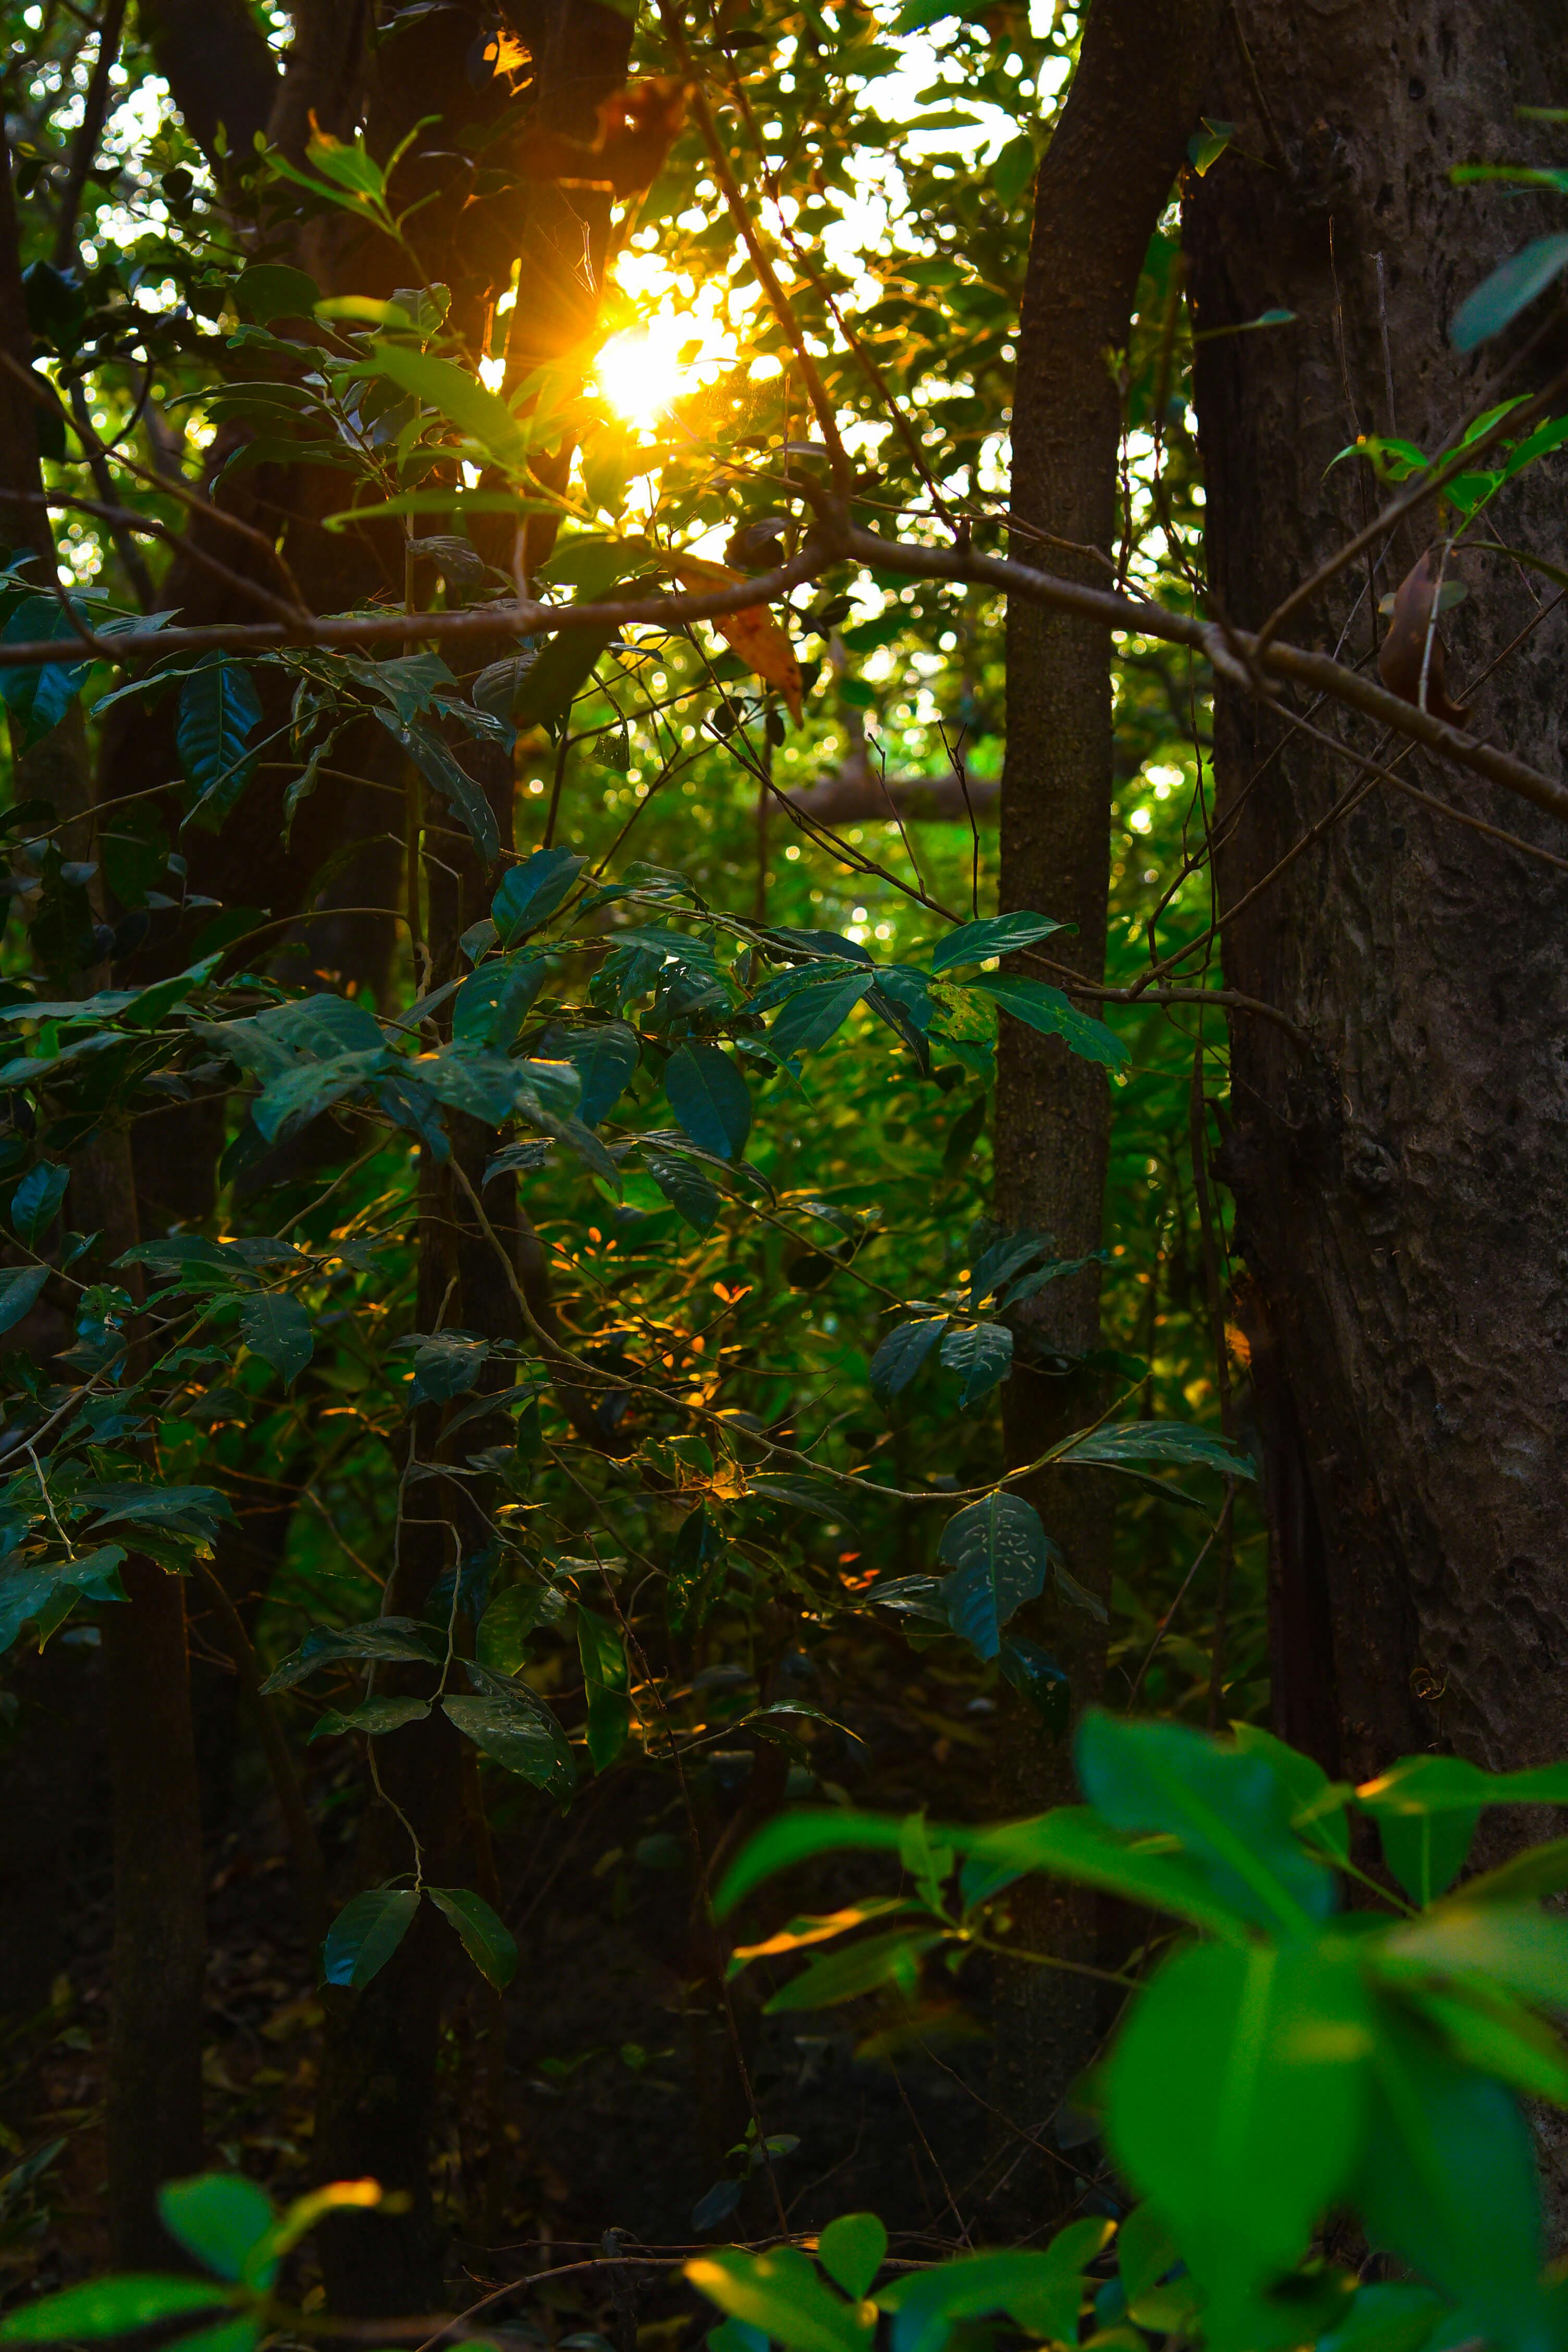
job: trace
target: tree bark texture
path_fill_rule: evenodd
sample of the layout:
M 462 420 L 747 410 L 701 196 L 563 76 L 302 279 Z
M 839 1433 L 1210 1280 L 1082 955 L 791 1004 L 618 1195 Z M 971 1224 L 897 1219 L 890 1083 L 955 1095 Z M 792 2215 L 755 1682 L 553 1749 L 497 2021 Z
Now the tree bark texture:
M 1568 1171 L 1563 877 L 1379 785 L 1225 929 L 1226 980 L 1284 1011 L 1310 1034 L 1305 1050 L 1272 1024 L 1234 1020 L 1234 1129 L 1226 1149 L 1268 1444 L 1276 1554 L 1275 1672 L 1279 1724 L 1359 1780 L 1408 1751 L 1450 1748 L 1495 1769 L 1560 1756 L 1567 1717 L 1568 1264 L 1562 1243 Z M 1268 0 L 1247 16 L 1252 66 L 1273 125 L 1265 125 L 1234 47 L 1217 108 L 1240 121 L 1237 145 L 1194 193 L 1196 319 L 1205 331 L 1289 307 L 1294 325 L 1199 343 L 1197 377 L 1215 604 L 1241 624 L 1256 624 L 1363 520 L 1354 465 L 1324 471 L 1356 432 L 1395 430 L 1427 449 L 1501 392 L 1531 393 L 1568 362 L 1568 340 L 1542 309 L 1470 358 L 1446 339 L 1455 309 L 1499 260 L 1560 219 L 1530 199 L 1448 184 L 1458 162 L 1549 159 L 1513 111 L 1557 85 L 1563 20 L 1554 0 L 1519 0 L 1502 31 L 1490 11 L 1407 0 L 1380 10 Z M 1446 618 L 1449 691 L 1473 706 L 1472 726 L 1552 772 L 1563 764 L 1563 615 L 1521 572 L 1461 548 L 1449 562 L 1471 597 Z M 1217 715 L 1221 907 L 1236 903 L 1357 781 L 1348 763 L 1221 684 Z M 1290 625 L 1356 658 L 1372 647 L 1371 598 L 1391 591 L 1441 526 L 1427 508 L 1375 567 L 1346 570 Z M 1479 532 L 1563 562 L 1568 544 L 1555 465 L 1506 490 Z M 1429 793 L 1563 854 L 1560 827 L 1415 754 L 1398 771 Z
M 1112 356 L 1124 344 L 1143 256 L 1173 189 L 1200 105 L 1215 12 L 1213 0 L 1095 0 L 1068 100 L 1039 173 L 1022 316 L 1012 434 L 1013 551 L 1037 561 L 1041 530 L 1083 551 L 1050 545 L 1051 566 L 1101 585 L 1117 532 L 1117 469 L 1122 415 Z M 1091 982 L 1104 975 L 1113 758 L 1110 647 L 1102 630 L 1018 603 L 1007 619 L 1007 745 L 1002 789 L 1000 908 L 1037 909 L 1077 927 L 1048 948 Z M 1089 1255 L 1101 1244 L 1110 1103 L 1104 1071 L 1005 1016 L 1002 1026 L 994 1134 L 995 1214 L 1008 1227 L 1048 1230 L 1061 1255 Z M 1099 1410 L 1097 1376 L 1080 1362 L 1100 1344 L 1099 1276 L 1092 1270 L 1050 1286 L 1017 1312 L 1016 1370 L 1004 1394 L 1007 1460 L 1026 1462 Z M 1004 1971 L 997 1985 L 994 2105 L 1017 2124 L 1037 2130 L 1093 2052 L 1097 2011 L 1090 1981 L 1053 1971 Z M 1080 1474 L 1037 1478 L 1031 1495 L 1079 1582 L 1109 1594 L 1112 1507 L 1107 1482 Z M 1029 1708 L 1008 1694 L 999 1728 L 995 1797 L 1004 1814 L 1036 1811 L 1071 1795 L 1070 1757 Z M 1087 1957 L 1095 1932 L 1092 1897 L 1044 1881 L 1029 1883 L 1016 1906 L 1020 1941 L 1068 1957 Z M 1075 1711 L 1098 1695 L 1104 1671 L 1104 1626 L 1048 1599 L 1028 1612 L 1071 1676 Z

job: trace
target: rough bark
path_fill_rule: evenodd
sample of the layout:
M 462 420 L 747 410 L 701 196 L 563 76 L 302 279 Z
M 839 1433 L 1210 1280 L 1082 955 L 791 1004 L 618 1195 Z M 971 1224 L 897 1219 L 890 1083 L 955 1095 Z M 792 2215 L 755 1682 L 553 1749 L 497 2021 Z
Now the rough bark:
M 1068 97 L 1039 173 L 1022 316 L 1013 425 L 1013 513 L 1017 521 L 1108 554 L 1114 540 L 1121 409 L 1110 356 L 1125 342 L 1142 260 L 1177 175 L 1200 101 L 1215 8 L 1164 0 L 1096 0 Z M 1007 741 L 1001 804 L 1001 908 L 1036 908 L 1078 926 L 1053 946 L 1091 982 L 1103 977 L 1113 767 L 1110 649 L 1103 632 L 1020 603 L 1008 613 Z M 1049 1230 L 1063 1255 L 1089 1255 L 1101 1240 L 1110 1109 L 1104 1073 L 1014 1022 L 1003 1021 L 994 1138 L 996 1216 L 1009 1227 Z M 1080 1363 L 1100 1341 L 1099 1281 L 1093 1272 L 1051 1286 L 1016 1317 L 1017 1364 L 1005 1393 L 1005 1433 L 1009 1462 L 1027 1461 L 1096 1410 L 1096 1376 Z M 1046 2120 L 1093 2050 L 1096 2015 L 1092 1987 L 1064 1973 L 1004 1970 L 997 1986 L 994 2105 L 1031 2131 Z M 1036 1811 L 1070 1794 L 1069 1757 L 1010 1693 L 998 1732 L 996 1799 L 1003 1812 Z M 1080 1583 L 1108 1594 L 1112 1505 L 1082 1474 L 1037 1480 L 1033 1498 Z M 1094 1937 L 1091 1899 L 1035 1881 L 1016 1906 L 1021 1941 L 1084 1958 Z M 1096 1696 L 1104 1673 L 1104 1628 L 1045 1601 L 1029 1614 L 1071 1675 L 1075 1708 Z M 1053 562 L 1100 585 L 1109 575 L 1093 556 L 1053 550 Z
M 1235 1023 L 1235 1133 L 1227 1150 L 1266 1406 L 1276 1554 L 1277 1700 L 1283 1722 L 1359 1780 L 1405 1751 L 1449 1748 L 1497 1768 L 1560 1755 L 1568 1685 L 1564 1340 L 1568 1282 L 1561 1239 L 1568 1171 L 1561 877 L 1380 786 L 1225 929 L 1227 981 L 1285 1011 L 1311 1038 L 1304 1052 L 1271 1024 Z M 1472 359 L 1453 352 L 1446 331 L 1457 306 L 1497 261 L 1556 221 L 1527 200 L 1449 184 L 1450 167 L 1466 160 L 1548 160 L 1513 109 L 1539 100 L 1561 68 L 1562 13 L 1550 0 L 1521 0 L 1503 41 L 1487 10 L 1413 0 L 1376 12 L 1273 0 L 1248 14 L 1248 40 L 1272 134 L 1233 53 L 1219 106 L 1240 120 L 1237 150 L 1200 185 L 1191 207 L 1199 324 L 1211 330 L 1288 305 L 1296 325 L 1199 345 L 1198 382 L 1215 602 L 1240 623 L 1258 622 L 1363 520 L 1353 467 L 1324 468 L 1356 431 L 1394 429 L 1429 449 L 1491 394 L 1510 352 L 1520 357 L 1507 391 L 1531 392 L 1568 360 L 1560 327 L 1526 355 L 1533 318 Z M 1483 683 L 1483 673 L 1548 600 L 1502 562 L 1458 555 L 1471 600 L 1446 618 L 1451 690 L 1474 703 L 1474 725 L 1549 771 L 1563 763 L 1562 614 L 1544 619 Z M 1354 780 L 1348 764 L 1222 687 L 1216 725 L 1222 907 L 1257 882 Z M 1535 473 L 1510 489 L 1483 533 L 1563 562 L 1568 539 L 1552 476 Z M 1560 828 L 1415 754 L 1400 764 L 1412 783 L 1562 853 Z M 1306 616 L 1315 637 L 1363 656 L 1373 642 L 1364 566 L 1321 591 Z M 1425 511 L 1376 570 L 1372 594 L 1391 591 L 1439 527 Z

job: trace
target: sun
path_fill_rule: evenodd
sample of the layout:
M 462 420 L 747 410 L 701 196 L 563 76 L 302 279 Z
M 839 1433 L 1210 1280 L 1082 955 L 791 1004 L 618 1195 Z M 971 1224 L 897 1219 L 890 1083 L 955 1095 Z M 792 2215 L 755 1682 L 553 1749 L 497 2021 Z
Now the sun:
M 601 394 L 628 423 L 649 425 L 694 379 L 677 355 L 689 337 L 674 320 L 656 320 L 647 326 L 614 335 L 601 347 L 594 364 L 594 376 Z

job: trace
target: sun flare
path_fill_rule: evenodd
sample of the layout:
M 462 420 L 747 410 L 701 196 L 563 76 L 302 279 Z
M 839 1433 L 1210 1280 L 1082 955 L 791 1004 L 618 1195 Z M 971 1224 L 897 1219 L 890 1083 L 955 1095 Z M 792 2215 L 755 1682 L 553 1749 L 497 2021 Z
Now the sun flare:
M 678 353 L 689 336 L 689 321 L 684 332 L 671 320 L 655 320 L 648 327 L 633 329 L 612 336 L 602 347 L 594 364 L 595 380 L 602 395 L 627 422 L 641 425 L 651 423 L 687 386 L 690 372 L 681 364 Z

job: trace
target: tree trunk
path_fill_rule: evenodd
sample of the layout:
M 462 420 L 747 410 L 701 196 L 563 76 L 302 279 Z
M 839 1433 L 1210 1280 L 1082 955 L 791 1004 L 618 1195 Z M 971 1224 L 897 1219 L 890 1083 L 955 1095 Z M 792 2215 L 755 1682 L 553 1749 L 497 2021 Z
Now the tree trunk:
M 1304 1051 L 1271 1023 L 1234 1024 L 1235 1131 L 1227 1153 L 1264 1377 L 1277 1563 L 1277 1705 L 1288 1728 L 1316 1726 L 1324 1762 L 1362 1779 L 1405 1751 L 1449 1748 L 1496 1769 L 1559 1756 L 1568 1700 L 1565 1406 L 1564 1149 L 1563 877 L 1380 785 L 1225 929 L 1227 981 L 1288 1013 L 1310 1036 Z M 1253 625 L 1363 520 L 1353 467 L 1324 471 L 1355 432 L 1394 430 L 1429 451 L 1495 393 L 1508 353 L 1521 354 L 1505 392 L 1530 393 L 1568 360 L 1560 325 L 1527 356 L 1531 318 L 1471 359 L 1453 352 L 1446 333 L 1456 307 L 1500 259 L 1561 219 L 1531 199 L 1449 184 L 1450 167 L 1466 159 L 1552 161 L 1513 116 L 1561 74 L 1563 18 L 1554 0 L 1521 0 L 1504 43 L 1488 10 L 1413 0 L 1376 12 L 1268 2 L 1248 15 L 1253 68 L 1272 120 L 1275 163 L 1242 60 L 1232 54 L 1220 108 L 1241 121 L 1237 145 L 1201 184 L 1192 204 L 1198 325 L 1212 331 L 1289 306 L 1294 325 L 1200 343 L 1198 379 L 1215 604 Z M 1447 620 L 1450 690 L 1473 702 L 1472 726 L 1551 770 L 1562 766 L 1562 615 L 1548 618 L 1482 677 L 1548 602 L 1511 566 L 1459 551 L 1450 562 L 1471 598 Z M 1356 780 L 1349 763 L 1221 685 L 1217 711 L 1221 906 L 1237 903 Z M 1558 487 L 1536 471 L 1506 490 L 1480 533 L 1563 562 L 1568 545 Z M 1556 824 L 1416 753 L 1398 772 L 1453 805 L 1563 852 Z M 1322 589 L 1290 629 L 1364 657 L 1373 638 L 1365 565 Z M 1391 590 L 1441 525 L 1425 508 L 1374 572 L 1373 596 Z
M 122 1572 L 131 1604 L 105 1609 L 103 1629 L 114 1865 L 113 2006 L 107 2116 L 110 2221 L 113 2259 L 126 2267 L 166 2263 L 172 2251 L 156 2216 L 154 2196 L 161 2181 L 199 2167 L 202 2150 L 201 2053 L 205 1961 L 204 1873 L 182 1582 L 144 1559 L 132 1558 Z M 89 855 L 91 793 L 84 723 L 76 710 L 29 750 L 13 736 L 15 797 L 44 796 L 74 824 L 65 845 L 78 858 Z M 72 1166 L 71 1201 L 82 1230 L 102 1232 L 104 1257 L 111 1262 L 139 1239 L 126 1131 L 105 1129 L 86 1145 Z M 9 536 L 35 550 L 38 580 L 55 580 L 54 548 L 44 508 L 23 502 L 40 487 L 34 409 L 10 375 L 0 399 L 0 491 L 18 494 L 4 517 Z M 0 138 L 0 347 L 26 362 L 30 359 L 8 152 Z
M 1180 169 L 1202 94 L 1215 6 L 1166 0 L 1095 0 L 1065 110 L 1040 169 L 1021 325 L 1013 433 L 1014 551 L 1032 561 L 1039 529 L 1108 556 L 1116 538 L 1117 469 L 1121 418 L 1111 354 L 1124 344 L 1142 259 Z M 1109 882 L 1112 750 L 1110 649 L 1103 630 L 1019 603 L 1007 615 L 1007 745 L 1002 792 L 1000 908 L 1044 911 L 1078 927 L 1051 949 L 1092 983 L 1103 978 Z M 1003 1019 L 994 1134 L 996 1216 L 1008 1227 L 1048 1230 L 1062 1255 L 1087 1255 L 1100 1245 L 1110 1106 L 1104 1072 L 1020 1024 Z M 1089 1272 L 1049 1287 L 1016 1315 L 1017 1366 L 1005 1394 L 1007 1461 L 1026 1462 L 1100 1409 L 1098 1376 L 1080 1360 L 1100 1344 L 1099 1276 Z M 1093 2052 L 1097 2006 L 1089 1979 L 1025 1969 L 1002 1971 L 995 2011 L 994 2105 L 1015 2122 L 1037 2130 Z M 1110 1593 L 1112 1507 L 1109 1482 L 1079 1474 L 1037 1479 L 1031 1494 L 1078 1580 L 1100 1597 Z M 1036 1811 L 1071 1796 L 1070 1757 L 1024 1702 L 1008 1694 L 999 1728 L 995 1796 L 1004 1813 Z M 1093 1897 L 1043 1881 L 1030 1881 L 1015 1906 L 1019 1941 L 1068 1957 L 1088 1958 L 1095 1930 Z M 1075 1711 L 1098 1696 L 1105 1664 L 1104 1625 L 1047 1597 L 1018 1629 L 1045 1638 L 1070 1674 Z M 1104 586 L 1105 563 L 1052 546 L 1051 567 Z
M 1454 1751 L 1494 1769 L 1559 1758 L 1568 1708 L 1565 1200 L 1563 877 L 1380 785 L 1225 929 L 1226 979 L 1307 1029 L 1307 1051 L 1269 1023 L 1233 1024 L 1234 1134 L 1226 1149 L 1267 1457 L 1276 1719 L 1333 1772 L 1362 1780 L 1408 1751 Z M 1555 0 L 1519 0 L 1503 41 L 1490 11 L 1413 0 L 1373 12 L 1268 1 L 1249 13 L 1250 63 L 1233 52 L 1217 110 L 1240 121 L 1237 148 L 1205 179 L 1192 206 L 1198 324 L 1210 330 L 1289 306 L 1295 325 L 1200 344 L 1197 383 L 1215 602 L 1239 623 L 1257 623 L 1363 520 L 1352 465 L 1324 471 L 1357 431 L 1393 429 L 1431 451 L 1458 424 L 1504 394 L 1531 393 L 1568 362 L 1568 340 L 1542 306 L 1470 359 L 1446 340 L 1455 309 L 1500 259 L 1561 222 L 1561 205 L 1448 182 L 1458 162 L 1561 160 L 1513 110 L 1560 93 L 1563 21 Z M 1456 555 L 1471 598 L 1447 619 L 1449 692 L 1473 704 L 1472 727 L 1547 769 L 1562 767 L 1563 616 L 1524 575 L 1495 558 Z M 1222 686 L 1216 709 L 1221 906 L 1237 903 L 1356 781 L 1349 763 Z M 1505 491 L 1479 534 L 1563 562 L 1568 548 L 1558 482 L 1533 471 Z M 1398 772 L 1446 803 L 1563 854 L 1558 825 L 1416 754 Z M 1364 566 L 1321 590 L 1291 630 L 1364 656 L 1373 637 Z M 1442 526 L 1428 506 L 1374 571 L 1370 596 L 1391 590 Z M 1557 2116 L 1542 2126 L 1559 2241 L 1568 2221 L 1568 2151 Z M 1496 1814 L 1489 1832 L 1499 1842 L 1521 1825 Z

